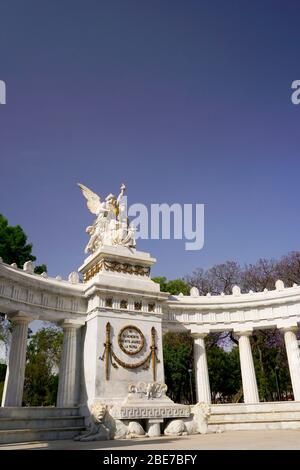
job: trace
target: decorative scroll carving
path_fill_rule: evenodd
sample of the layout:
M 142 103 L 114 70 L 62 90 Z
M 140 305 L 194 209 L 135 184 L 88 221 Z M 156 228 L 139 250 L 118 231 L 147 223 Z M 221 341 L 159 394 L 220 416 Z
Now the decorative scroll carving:
M 127 363 L 121 360 L 114 352 L 110 340 L 111 326 L 109 322 L 106 325 L 106 340 L 104 344 L 104 350 L 103 354 L 100 358 L 100 360 L 105 361 L 105 372 L 106 380 L 109 380 L 109 364 L 111 363 L 112 366 L 117 369 L 119 365 L 120 366 L 126 369 L 136 369 L 142 367 L 146 370 L 150 368 L 150 362 L 152 365 L 153 381 L 156 381 L 156 365 L 160 362 L 157 356 L 156 337 L 156 331 L 154 327 L 152 327 L 151 332 L 151 342 L 150 351 L 144 359 L 138 362 L 134 363 Z
M 102 259 L 91 268 L 84 274 L 84 281 L 85 283 L 101 271 L 107 271 L 116 272 L 134 275 L 146 276 L 150 277 L 150 267 L 146 267 L 141 265 L 135 265 L 127 263 L 122 263 L 115 261 L 110 261 Z
M 162 383 L 152 382 L 148 383 L 142 382 L 138 382 L 137 384 L 131 383 L 128 387 L 129 395 L 130 399 L 135 397 L 145 399 L 151 399 L 162 398 L 166 396 L 167 389 L 167 385 Z

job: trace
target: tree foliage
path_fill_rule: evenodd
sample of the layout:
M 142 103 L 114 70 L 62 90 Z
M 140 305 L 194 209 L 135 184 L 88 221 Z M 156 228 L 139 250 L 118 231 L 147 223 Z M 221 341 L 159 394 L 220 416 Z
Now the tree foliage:
M 10 264 L 14 262 L 17 263 L 18 267 L 22 267 L 25 262 L 29 260 L 34 261 L 36 260 L 36 257 L 32 255 L 32 244 L 27 244 L 27 237 L 20 225 L 13 226 L 9 226 L 7 220 L 4 216 L 0 214 L 0 255 L 5 263 Z
M 26 406 L 44 406 L 55 405 L 58 385 L 58 368 L 60 359 L 63 334 L 58 328 L 42 328 L 30 337 L 27 352 L 23 401 Z
M 237 262 L 231 261 L 215 265 L 211 268 L 206 270 L 200 268 L 194 271 L 191 275 L 187 275 L 184 280 L 189 287 L 196 286 L 199 290 L 200 295 L 225 293 L 230 294 L 234 285 L 239 285 L 242 292 L 247 292 L 251 290 L 255 292 L 263 291 L 265 289 L 271 290 L 275 288 L 275 283 L 277 279 L 281 279 L 287 287 L 291 287 L 295 283 L 300 285 L 300 252 L 293 251 L 277 260 L 260 258 L 255 264 L 247 264 L 240 266 Z
M 195 403 L 196 399 L 195 392 L 195 374 L 193 349 L 194 341 L 189 332 L 181 333 L 169 332 L 164 335 L 163 340 L 164 367 L 165 369 L 165 380 L 168 387 L 168 394 L 175 402 L 186 403 Z M 216 344 L 216 339 L 215 335 L 209 335 L 206 340 L 207 348 L 207 357 L 210 379 L 210 384 L 213 401 L 232 401 L 241 387 L 241 380 L 239 364 L 238 348 L 234 348 L 227 352 Z
M 194 400 L 191 395 L 195 385 L 194 380 L 193 353 L 193 340 L 189 333 L 179 333 L 167 332 L 163 338 L 163 350 L 164 362 L 165 380 L 168 387 L 168 394 L 172 400 L 178 403 L 190 403 Z
M 160 284 L 160 290 L 163 292 L 167 292 L 171 294 L 172 295 L 178 295 L 181 293 L 185 295 L 189 295 L 189 287 L 186 282 L 182 279 L 176 279 L 168 281 L 166 277 L 155 277 L 151 279 L 156 283 Z
M 237 347 L 233 347 L 229 352 L 216 345 L 215 345 L 207 349 L 207 358 L 209 373 L 211 392 L 213 402 L 233 402 L 237 401 L 236 397 L 242 385 L 239 358 L 239 352 Z
M 274 337 L 281 334 L 276 330 L 268 330 L 263 332 L 256 332 L 251 339 L 252 350 L 260 401 L 274 401 L 287 399 L 292 397 L 292 391 L 287 360 L 284 347 L 279 347 L 282 337 Z M 195 371 L 193 349 L 193 339 L 189 333 L 179 333 L 169 332 L 163 336 L 163 345 L 165 376 L 165 380 L 168 387 L 168 394 L 175 402 L 188 403 L 195 403 Z M 230 350 L 226 350 L 218 345 L 217 336 L 211 333 L 206 339 L 206 347 L 211 393 L 213 403 L 233 403 L 241 401 L 243 397 L 243 393 L 239 355 L 239 348 L 234 345 Z
M 26 261 L 35 261 L 36 257 L 32 253 L 32 244 L 27 243 L 27 236 L 20 225 L 13 226 L 9 226 L 6 218 L 0 214 L 0 256 L 5 263 L 9 264 L 16 263 L 19 268 L 22 268 Z M 4 315 L 0 313 L 0 341 L 7 342 L 9 331 L 9 323 L 4 321 Z M 35 272 L 39 274 L 47 271 L 47 266 L 43 264 L 35 267 Z
M 255 331 L 251 338 L 251 344 L 260 401 L 278 401 L 292 397 L 292 389 L 286 352 L 284 344 L 283 334 L 277 329 L 263 330 Z

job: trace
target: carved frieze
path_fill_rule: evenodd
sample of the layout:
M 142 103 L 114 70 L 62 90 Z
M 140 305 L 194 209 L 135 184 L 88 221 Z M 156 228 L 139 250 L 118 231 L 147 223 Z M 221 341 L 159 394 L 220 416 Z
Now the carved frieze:
M 150 267 L 134 264 L 125 263 L 121 263 L 116 261 L 111 261 L 102 259 L 87 271 L 84 275 L 84 282 L 86 282 L 92 278 L 98 273 L 102 271 L 106 271 L 115 272 L 134 275 L 145 276 L 150 276 Z
M 136 406 L 116 405 L 110 410 L 110 414 L 116 419 L 135 419 L 158 418 L 169 418 L 188 417 L 190 413 L 189 407 L 185 405 L 171 404 L 166 406 L 164 405 L 147 406 L 147 405 Z
M 58 312 L 77 313 L 86 313 L 86 300 L 79 295 L 73 296 L 68 294 L 68 292 L 59 294 L 54 290 L 52 285 L 46 290 L 46 285 L 42 290 L 35 283 L 35 278 L 32 279 L 32 285 L 28 287 L 28 280 L 26 279 L 26 284 L 18 283 L 9 279 L 0 278 L 0 304 L 2 299 L 5 302 L 13 302 L 12 307 L 15 311 L 24 309 L 24 307 L 29 306 L 33 309 L 32 311 L 33 315 L 35 307 L 38 309 L 43 309 L 45 320 L 49 314 L 58 311 Z

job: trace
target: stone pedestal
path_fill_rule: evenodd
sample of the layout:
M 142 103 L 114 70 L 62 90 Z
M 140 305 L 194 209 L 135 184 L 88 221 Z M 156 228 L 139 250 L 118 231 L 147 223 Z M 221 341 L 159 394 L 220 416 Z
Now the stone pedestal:
M 211 403 L 211 396 L 209 378 L 206 353 L 205 344 L 205 339 L 206 334 L 192 333 L 194 340 L 194 361 L 195 367 L 196 389 L 196 394 L 197 402 Z
M 90 406 L 96 402 L 111 404 L 120 403 L 125 399 L 128 393 L 128 384 L 132 382 L 164 382 L 164 375 L 162 351 L 162 314 L 161 303 L 167 299 L 168 294 L 160 292 L 160 286 L 150 279 L 150 269 L 155 261 L 148 253 L 140 252 L 133 249 L 120 246 L 108 246 L 102 248 L 86 259 L 80 270 L 85 280 L 85 296 L 88 300 L 88 310 L 86 328 L 83 349 L 85 394 L 80 401 Z
M 26 357 L 28 330 L 28 325 L 31 319 L 25 316 L 18 315 L 13 318 L 13 327 L 11 344 L 7 369 L 2 400 L 2 406 L 16 406 L 14 407 L 22 406 L 22 401 L 25 373 Z
M 251 348 L 249 336 L 251 335 L 251 332 L 240 332 L 236 333 L 239 338 L 239 349 L 241 370 L 243 389 L 244 403 L 259 403 L 259 398 L 257 385 L 254 366 Z
M 64 333 L 61 361 L 59 371 L 59 380 L 57 400 L 57 407 L 71 407 L 78 405 L 79 393 L 78 387 L 80 378 L 78 372 L 80 365 L 79 336 L 79 328 L 81 328 L 84 322 L 80 320 L 76 321 L 75 320 L 71 321 L 65 320 L 61 325 L 63 329 Z
M 130 421 L 135 420 L 147 420 L 147 434 L 151 437 L 156 437 L 161 435 L 160 425 L 166 420 L 177 418 L 181 419 L 188 418 L 191 412 L 189 406 L 174 403 L 166 394 L 167 390 L 167 386 L 163 383 L 151 382 L 147 383 L 143 382 L 133 383 L 128 385 L 128 394 L 125 400 L 120 404 L 114 405 L 110 410 L 110 414 L 114 419 Z
M 295 401 L 300 401 L 300 351 L 296 335 L 297 326 L 286 329 L 283 330 L 289 367 L 290 374 L 292 385 L 294 397 Z
M 147 435 L 150 437 L 159 437 L 161 434 L 161 429 L 160 427 L 163 422 L 163 419 L 149 419 L 147 423 Z

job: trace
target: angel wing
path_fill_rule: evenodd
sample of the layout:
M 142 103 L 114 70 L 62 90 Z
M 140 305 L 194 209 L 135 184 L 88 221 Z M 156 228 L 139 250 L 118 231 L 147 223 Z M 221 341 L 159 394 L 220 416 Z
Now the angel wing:
M 91 213 L 98 215 L 100 207 L 101 207 L 101 200 L 99 196 L 91 190 L 79 182 L 78 185 L 80 188 L 84 197 L 87 199 L 87 206 Z

